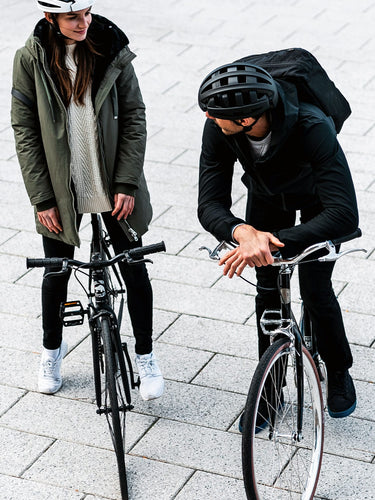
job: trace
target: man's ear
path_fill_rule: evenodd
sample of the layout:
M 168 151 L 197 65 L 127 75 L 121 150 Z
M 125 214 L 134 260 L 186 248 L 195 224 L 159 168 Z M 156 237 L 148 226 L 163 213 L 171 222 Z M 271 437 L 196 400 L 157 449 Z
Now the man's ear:
M 254 119 L 250 117 L 248 118 L 244 118 L 239 120 L 239 122 L 240 122 L 242 126 L 246 127 L 251 125 L 253 123 Z

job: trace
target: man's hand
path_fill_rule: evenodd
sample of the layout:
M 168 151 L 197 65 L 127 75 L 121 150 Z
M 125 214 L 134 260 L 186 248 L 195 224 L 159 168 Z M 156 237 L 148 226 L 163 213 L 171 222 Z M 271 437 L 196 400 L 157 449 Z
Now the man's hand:
M 231 278 L 236 274 L 240 275 L 246 266 L 254 267 L 265 266 L 273 263 L 273 257 L 271 253 L 284 246 L 280 240 L 271 233 L 259 231 L 249 225 L 244 224 L 237 227 L 233 234 L 234 239 L 239 243 L 238 247 L 230 251 L 220 260 L 219 265 L 224 265 L 223 274 Z
M 49 231 L 57 234 L 63 231 L 60 215 L 57 206 L 44 211 L 37 212 L 38 219 L 41 224 L 46 227 Z
M 135 200 L 134 196 L 132 196 L 120 193 L 114 194 L 114 201 L 115 205 L 112 214 L 114 217 L 117 213 L 117 220 L 125 219 L 132 214 L 135 204 Z

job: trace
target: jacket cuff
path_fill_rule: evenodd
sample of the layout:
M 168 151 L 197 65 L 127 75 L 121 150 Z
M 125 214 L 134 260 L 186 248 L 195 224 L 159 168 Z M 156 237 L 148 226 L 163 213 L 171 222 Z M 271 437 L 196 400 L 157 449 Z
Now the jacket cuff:
M 115 190 L 114 188 L 115 193 L 119 193 L 124 194 L 131 196 L 135 196 L 135 193 L 137 189 L 137 186 L 131 184 L 123 183 L 116 183 L 115 186 Z
M 56 200 L 55 198 L 51 198 L 49 199 L 44 201 L 40 203 L 36 204 L 36 208 L 37 212 L 41 212 L 57 206 Z

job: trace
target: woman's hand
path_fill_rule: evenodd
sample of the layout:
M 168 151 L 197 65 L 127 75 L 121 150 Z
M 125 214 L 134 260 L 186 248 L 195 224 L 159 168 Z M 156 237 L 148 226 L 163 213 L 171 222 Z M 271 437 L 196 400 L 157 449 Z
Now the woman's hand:
M 120 193 L 114 194 L 114 203 L 115 205 L 112 214 L 114 217 L 117 213 L 117 220 L 125 219 L 132 214 L 135 204 L 135 200 L 134 196 L 132 196 Z
M 265 266 L 273 263 L 273 255 L 270 253 L 285 245 L 280 240 L 271 233 L 258 231 L 251 226 L 243 224 L 235 229 L 233 236 L 239 244 L 238 247 L 230 251 L 220 260 L 219 265 L 224 265 L 223 274 L 231 278 L 236 274 L 240 275 L 246 266 L 254 267 Z
M 44 226 L 51 232 L 58 233 L 63 231 L 60 215 L 57 207 L 54 207 L 37 213 L 38 219 L 40 223 Z

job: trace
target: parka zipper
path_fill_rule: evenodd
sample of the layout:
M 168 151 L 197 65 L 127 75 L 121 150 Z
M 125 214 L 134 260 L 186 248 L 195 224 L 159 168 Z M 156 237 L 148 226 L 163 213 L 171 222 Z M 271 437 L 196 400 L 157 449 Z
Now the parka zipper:
M 56 123 L 56 117 L 55 112 L 53 106 L 51 94 L 49 91 L 48 85 L 46 80 L 46 76 L 47 76 L 55 97 L 58 101 L 63 112 L 65 117 L 64 124 L 67 137 L 69 137 L 69 133 L 67 127 L 67 111 L 65 106 L 56 88 L 53 80 L 45 63 L 45 52 L 42 46 L 38 42 L 34 42 L 37 44 L 41 51 L 42 60 L 40 61 L 37 59 L 38 68 L 42 79 L 45 90 L 49 104 L 51 112 L 53 123 Z M 71 182 L 70 161 L 69 162 L 68 189 L 70 193 L 72 202 L 72 206 L 74 215 L 74 228 L 78 237 L 79 242 L 80 241 L 77 224 L 77 213 L 75 207 L 74 198 L 74 194 L 71 186 Z M 69 153 L 70 151 L 69 139 L 68 141 Z M 39 66 L 42 65 L 43 69 Z

